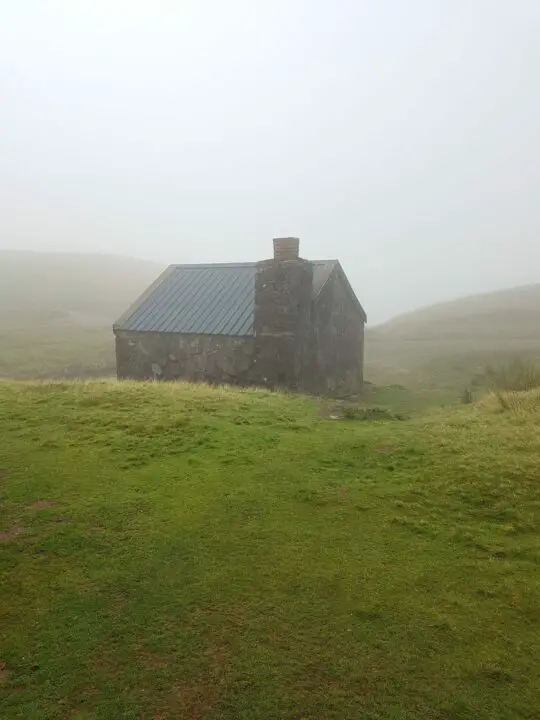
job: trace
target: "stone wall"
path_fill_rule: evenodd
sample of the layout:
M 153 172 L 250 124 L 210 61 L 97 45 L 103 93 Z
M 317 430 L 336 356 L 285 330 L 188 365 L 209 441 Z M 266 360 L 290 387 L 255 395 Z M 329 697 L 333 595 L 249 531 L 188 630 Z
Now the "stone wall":
M 148 380 L 146 379 L 200 381 L 220 384 L 247 385 L 251 382 L 250 373 L 254 355 L 255 345 L 254 338 L 242 337 L 198 335 L 184 335 L 168 333 L 140 333 L 125 331 L 116 331 L 117 374 L 119 379 Z
M 292 389 L 307 389 L 311 382 L 313 329 L 311 321 L 312 305 L 313 265 L 307 261 L 296 259 L 282 261 L 273 259 L 261 262 L 257 266 L 255 290 L 255 360 L 252 370 L 252 382 L 272 388 L 281 387 Z
M 354 394 L 362 390 L 364 355 L 364 324 L 361 311 L 356 300 L 351 294 L 347 280 L 337 267 L 323 289 L 314 307 L 314 353 L 316 369 L 312 391 L 323 394 Z

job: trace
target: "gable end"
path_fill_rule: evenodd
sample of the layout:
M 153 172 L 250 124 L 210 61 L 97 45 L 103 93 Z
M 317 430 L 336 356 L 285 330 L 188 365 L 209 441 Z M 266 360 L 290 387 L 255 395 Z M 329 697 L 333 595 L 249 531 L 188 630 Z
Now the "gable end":
M 335 261 L 334 265 L 318 292 L 314 299 L 317 303 L 324 289 L 330 281 L 335 280 L 340 283 L 349 297 L 353 305 L 358 311 L 363 322 L 367 323 L 367 316 L 350 283 L 339 261 Z

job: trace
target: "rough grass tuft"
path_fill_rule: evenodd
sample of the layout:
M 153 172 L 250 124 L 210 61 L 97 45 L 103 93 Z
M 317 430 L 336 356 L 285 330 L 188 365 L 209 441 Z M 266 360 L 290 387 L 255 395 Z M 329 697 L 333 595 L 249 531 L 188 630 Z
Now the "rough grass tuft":
M 540 387 L 540 367 L 534 362 L 527 361 L 518 358 L 508 364 L 497 367 L 487 366 L 485 370 L 485 375 L 487 387 L 493 391 L 516 392 L 532 390 Z
M 537 410 L 540 408 L 540 389 L 526 391 L 493 391 L 489 394 L 495 399 L 497 404 L 502 410 L 517 413 L 528 414 Z

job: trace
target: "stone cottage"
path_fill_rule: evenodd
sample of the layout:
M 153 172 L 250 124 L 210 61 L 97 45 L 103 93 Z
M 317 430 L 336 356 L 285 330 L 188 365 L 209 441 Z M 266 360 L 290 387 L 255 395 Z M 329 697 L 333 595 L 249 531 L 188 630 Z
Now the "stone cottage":
M 295 238 L 276 238 L 274 242 L 274 258 L 255 263 L 188 265 L 171 265 L 114 325 L 118 378 L 202 381 L 221 384 L 252 385 L 291 389 L 323 394 L 359 391 L 363 378 L 364 330 L 366 315 L 338 260 L 310 261 L 299 258 L 299 240 Z

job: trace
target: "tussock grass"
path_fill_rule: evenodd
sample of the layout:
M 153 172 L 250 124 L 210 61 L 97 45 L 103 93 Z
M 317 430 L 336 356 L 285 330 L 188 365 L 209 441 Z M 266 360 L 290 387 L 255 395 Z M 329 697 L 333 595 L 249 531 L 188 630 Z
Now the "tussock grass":
M 489 392 L 483 404 L 499 410 L 516 413 L 520 413 L 527 416 L 540 410 L 540 389 L 526 391 L 493 391 Z
M 537 711 L 539 685 L 540 558 L 539 409 L 533 402 L 526 413 L 500 413 L 488 403 L 464 406 L 402 422 L 336 422 L 325 417 L 315 399 L 263 391 L 152 383 L 103 382 L 0 383 L 0 605 L 2 640 L 0 652 L 1 718 L 37 720 L 142 718 L 238 720 L 359 718 L 417 720 L 532 718 Z
M 510 363 L 499 367 L 487 366 L 485 371 L 486 383 L 489 389 L 493 391 L 497 391 L 518 392 L 532 390 L 540 387 L 540 366 L 533 362 L 524 360 L 520 358 L 516 358 Z
M 536 411 L 540 406 L 540 367 L 535 363 L 523 361 L 522 359 L 515 359 L 512 363 L 495 368 L 488 366 L 485 372 L 486 384 L 489 389 L 488 397 L 491 402 L 504 411 L 527 414 Z

